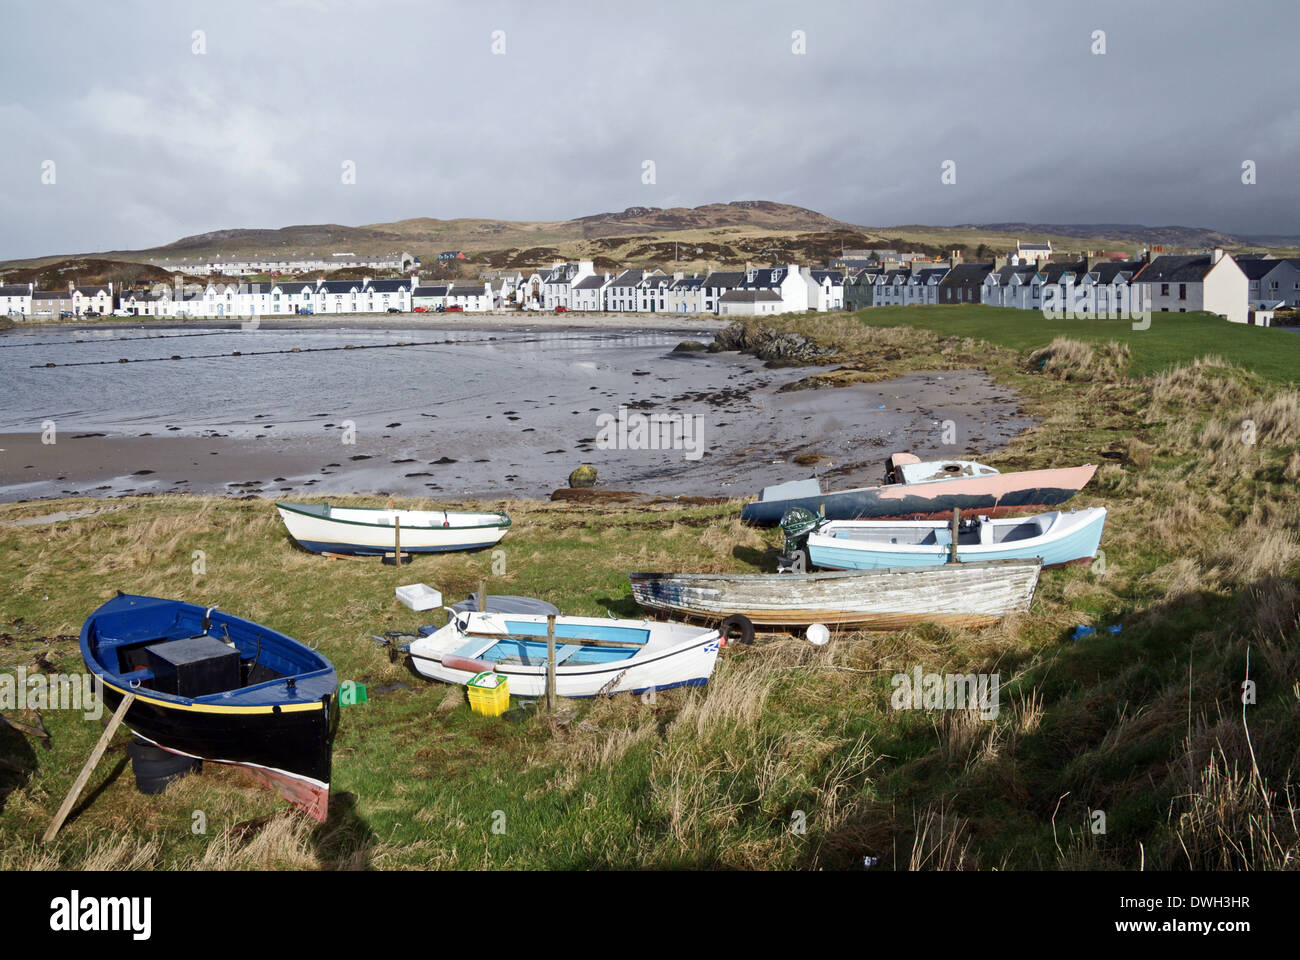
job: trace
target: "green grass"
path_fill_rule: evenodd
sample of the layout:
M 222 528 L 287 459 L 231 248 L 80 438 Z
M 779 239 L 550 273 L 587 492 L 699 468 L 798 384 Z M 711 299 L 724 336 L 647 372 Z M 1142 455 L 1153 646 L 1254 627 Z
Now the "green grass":
M 874 307 L 854 314 L 865 324 L 874 327 L 916 326 L 945 336 L 970 337 L 1024 352 L 1048 345 L 1054 338 L 1062 336 L 1095 343 L 1113 340 L 1129 346 L 1132 356 L 1130 372 L 1137 376 L 1147 376 L 1206 355 L 1217 355 L 1264 378 L 1282 384 L 1300 382 L 1300 334 L 1282 328 L 1263 328 L 1231 323 L 1209 313 L 1154 313 L 1148 330 L 1133 330 L 1131 321 L 1085 318 L 1049 320 L 1037 311 L 985 306 L 936 305 L 917 307 Z
M 268 501 L 185 497 L 128 498 L 108 505 L 118 509 L 49 526 L 5 527 L 6 520 L 103 502 L 74 500 L 0 506 L 0 669 L 79 670 L 75 635 L 86 615 L 115 589 L 215 603 L 320 646 L 344 678 L 369 684 L 371 702 L 344 710 L 334 754 L 335 809 L 323 828 L 288 813 L 277 794 L 215 764 L 152 798 L 135 792 L 120 734 L 54 846 L 37 841 L 100 731 L 75 713 L 44 711 L 49 744 L 0 728 L 0 867 L 304 868 L 853 868 L 872 855 L 886 868 L 1137 868 L 1142 849 L 1147 867 L 1272 868 L 1300 863 L 1294 807 L 1300 720 L 1300 501 L 1300 397 L 1244 366 L 1188 365 L 1164 377 L 1137 376 L 1106 351 L 1070 350 L 1042 373 L 1011 345 L 991 347 L 1006 319 L 982 308 L 949 318 L 947 335 L 821 316 L 779 321 L 790 329 L 819 331 L 858 378 L 977 365 L 1017 392 L 1039 425 L 987 459 L 1005 468 L 1099 461 L 1102 469 L 1070 506 L 1108 506 L 1104 565 L 1045 571 L 1030 615 L 980 633 L 925 626 L 890 634 L 841 633 L 821 649 L 792 636 L 726 649 L 707 688 L 564 703 L 557 718 L 520 710 L 501 720 L 471 714 L 462 690 L 422 680 L 371 642 L 369 635 L 428 621 L 395 602 L 394 586 L 422 580 L 458 600 L 485 578 L 493 591 L 543 596 L 571 614 L 636 615 L 625 574 L 633 569 L 752 570 L 770 567 L 777 535 L 740 526 L 737 503 L 694 507 L 509 502 L 515 524 L 503 545 L 504 573 L 491 553 L 421 558 L 401 571 L 372 562 L 328 561 L 293 548 Z M 1003 688 L 999 718 L 982 722 L 960 712 L 891 710 L 891 675 L 921 665 L 926 672 L 999 673 Z M 1075 643 L 1069 633 L 1079 623 L 1123 628 Z M 1248 662 L 1258 701 L 1245 714 L 1239 697 Z M 205 551 L 206 573 L 192 573 L 193 550 Z M 1090 830 L 1094 811 L 1106 814 L 1105 834 Z M 207 832 L 192 832 L 194 811 L 206 814 Z M 1239 441 L 1243 421 L 1254 424 L 1251 445 Z

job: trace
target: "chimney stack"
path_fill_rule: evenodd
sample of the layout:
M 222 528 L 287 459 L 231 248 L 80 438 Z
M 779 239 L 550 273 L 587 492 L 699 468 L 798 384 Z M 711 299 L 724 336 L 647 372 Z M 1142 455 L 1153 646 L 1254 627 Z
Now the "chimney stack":
M 1218 264 L 1224 255 L 1224 250 L 1220 247 L 1215 247 L 1212 252 L 1212 264 Z

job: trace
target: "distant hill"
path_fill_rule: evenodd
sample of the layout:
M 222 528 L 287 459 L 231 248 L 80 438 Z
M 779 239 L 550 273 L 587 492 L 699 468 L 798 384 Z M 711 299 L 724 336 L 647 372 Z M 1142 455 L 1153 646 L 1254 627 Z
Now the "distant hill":
M 38 288 L 48 290 L 65 289 L 71 280 L 82 286 L 113 282 L 151 283 L 171 280 L 167 271 L 145 263 L 93 258 L 76 257 L 33 265 L 0 268 L 0 281 L 7 284 L 35 282 Z
M 1013 222 L 937 226 L 917 225 L 866 228 L 803 207 L 759 199 L 673 208 L 637 206 L 560 221 L 517 221 L 483 218 L 442 219 L 425 217 L 362 225 L 308 224 L 271 229 L 233 227 L 190 236 L 159 247 L 14 261 L 0 275 L 19 280 L 12 269 L 65 272 L 82 268 L 81 282 L 97 282 L 91 265 L 111 262 L 156 263 L 164 270 L 174 263 L 257 258 L 324 258 L 344 252 L 361 257 L 379 257 L 406 250 L 421 258 L 428 272 L 436 271 L 436 255 L 445 250 L 464 250 L 472 267 L 537 267 L 558 259 L 591 259 L 599 269 L 653 265 L 689 271 L 747 262 L 823 262 L 848 248 L 883 247 L 940 255 L 954 249 L 983 256 L 1013 248 L 1015 240 L 1050 241 L 1060 250 L 1094 249 L 1136 251 L 1149 244 L 1194 249 L 1221 246 L 1231 249 L 1300 248 L 1300 237 L 1239 236 L 1205 228 L 1124 224 L 1060 224 Z
M 1238 235 L 1205 228 L 1172 225 L 1151 227 L 1146 225 L 1109 223 L 1099 224 L 1051 224 L 1016 222 L 957 225 L 957 229 L 981 230 L 1020 236 L 1031 234 L 1052 234 L 1075 238 L 1114 241 L 1131 246 L 1153 244 L 1162 244 L 1173 247 L 1197 248 L 1262 246 L 1267 247 L 1300 247 L 1300 236 L 1260 235 Z

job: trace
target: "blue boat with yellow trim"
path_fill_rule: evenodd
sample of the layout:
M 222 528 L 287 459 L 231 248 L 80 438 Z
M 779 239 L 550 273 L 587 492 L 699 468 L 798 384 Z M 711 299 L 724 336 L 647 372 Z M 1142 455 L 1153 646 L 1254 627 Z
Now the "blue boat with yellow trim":
M 323 823 L 328 810 L 332 741 L 337 719 L 337 675 L 331 663 L 322 655 L 283 633 L 215 609 L 187 602 L 120 593 L 94 611 L 84 623 L 80 637 L 81 652 L 88 669 L 102 681 L 105 704 L 115 711 L 127 691 L 136 696 L 123 721 L 139 738 L 167 751 L 199 759 L 242 766 L 281 790 L 289 800 Z

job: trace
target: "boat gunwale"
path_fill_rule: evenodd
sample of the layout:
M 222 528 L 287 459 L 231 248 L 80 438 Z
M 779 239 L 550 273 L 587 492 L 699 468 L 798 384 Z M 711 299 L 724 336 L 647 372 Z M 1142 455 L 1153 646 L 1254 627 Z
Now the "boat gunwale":
M 313 513 L 298 508 L 309 504 L 299 505 L 275 500 L 275 507 L 301 516 L 333 523 L 352 525 L 384 530 L 394 530 L 394 524 L 369 523 L 364 521 L 340 519 L 327 515 Z M 436 527 L 413 526 L 406 528 L 412 532 L 426 530 L 454 530 L 504 529 L 512 526 L 512 521 L 508 514 L 503 511 L 494 514 L 500 518 L 500 522 L 458 526 Z M 400 513 L 404 511 L 369 507 L 346 507 L 351 510 L 372 510 L 378 512 Z M 472 511 L 442 511 L 446 514 L 470 514 Z M 434 513 L 439 511 L 420 511 Z
M 856 494 L 871 491 L 890 490 L 903 487 L 917 487 L 937 483 L 951 483 L 957 481 L 977 481 L 992 480 L 996 477 L 1021 477 L 1033 474 L 1059 474 L 1090 469 L 1089 481 L 1098 468 L 1098 464 L 1084 464 L 1072 467 L 1046 467 L 1033 470 L 1015 471 L 986 475 L 968 476 L 938 477 L 920 481 L 870 484 L 857 487 L 830 491 L 823 490 L 816 494 L 775 498 L 770 500 L 763 499 L 761 494 L 747 500 L 745 504 L 772 504 L 786 502 Z M 1028 485 L 1023 489 L 1035 489 L 1034 485 Z M 1087 481 L 1078 488 L 1086 485 Z
M 628 574 L 629 580 L 701 580 L 747 578 L 752 582 L 760 578 L 769 578 L 781 582 L 805 581 L 811 579 L 829 579 L 903 573 L 920 574 L 933 574 L 936 570 L 956 568 L 970 569 L 975 568 L 986 569 L 998 566 L 1023 565 L 1042 567 L 1041 558 L 1000 558 L 987 560 L 949 562 L 938 566 L 877 568 L 865 570 L 839 570 L 802 573 L 725 572 L 713 573 L 679 573 L 633 572 Z
M 307 671 L 284 675 L 257 683 L 195 698 L 190 698 L 150 688 L 133 686 L 129 675 L 113 670 L 102 660 L 99 640 L 91 641 L 88 634 L 103 608 L 123 599 L 150 600 L 204 611 L 204 607 L 187 601 L 120 593 L 92 611 L 83 623 L 79 637 L 79 645 L 85 667 L 105 685 L 120 693 L 134 693 L 137 699 L 176 709 L 191 709 L 203 712 L 272 712 L 277 708 L 288 713 L 321 707 L 321 698 L 287 698 L 266 696 L 273 686 L 287 682 L 313 681 L 333 674 L 337 690 L 337 672 L 331 661 L 317 650 L 296 639 L 257 622 L 223 611 L 215 613 L 227 622 L 237 621 L 273 638 L 278 642 L 298 647 L 323 664 Z M 227 695 L 244 694 L 251 691 L 254 695 L 252 703 L 230 703 Z M 166 642 L 162 637 L 157 642 Z

